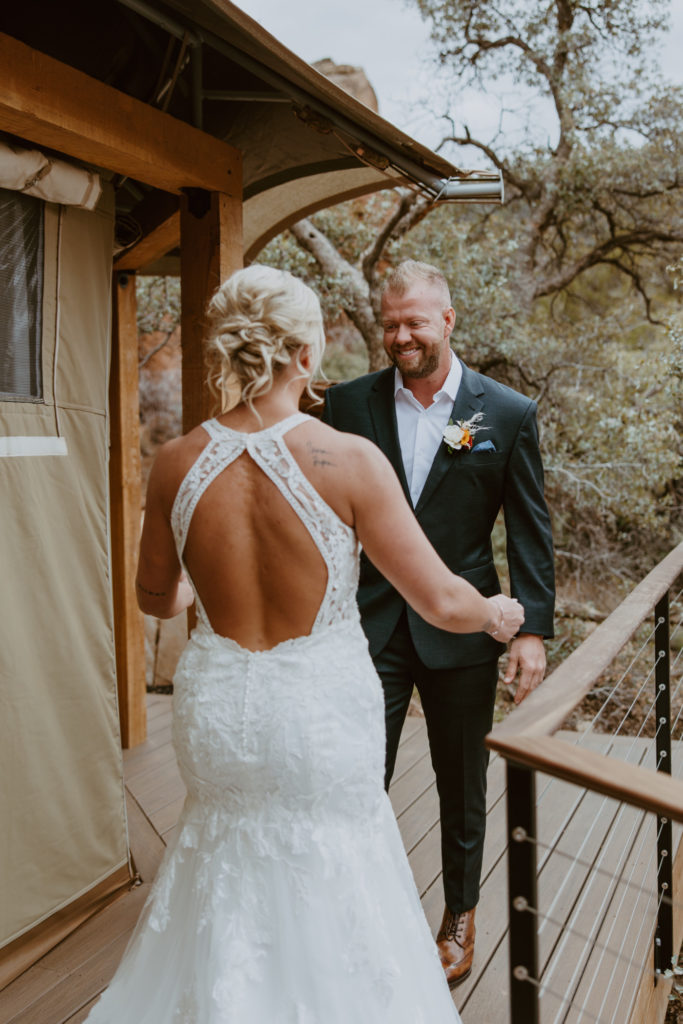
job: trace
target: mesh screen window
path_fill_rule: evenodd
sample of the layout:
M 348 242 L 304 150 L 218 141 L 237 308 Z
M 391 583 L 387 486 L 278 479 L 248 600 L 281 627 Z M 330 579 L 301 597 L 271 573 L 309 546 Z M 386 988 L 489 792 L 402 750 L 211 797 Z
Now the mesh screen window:
M 43 201 L 10 190 L 0 189 L 0 401 L 43 401 L 42 363 L 41 359 L 44 231 Z

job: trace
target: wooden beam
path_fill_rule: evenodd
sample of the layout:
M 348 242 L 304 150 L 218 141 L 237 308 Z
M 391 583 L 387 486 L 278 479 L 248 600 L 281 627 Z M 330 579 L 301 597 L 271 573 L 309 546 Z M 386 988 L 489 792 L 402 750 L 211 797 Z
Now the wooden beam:
M 112 578 L 118 695 L 122 743 L 124 748 L 135 746 L 146 739 L 146 690 L 144 638 L 144 620 L 136 601 L 135 580 L 140 530 L 141 500 L 141 473 L 139 439 L 139 393 L 135 277 L 125 273 L 114 274 L 112 349 L 110 384 L 110 499 Z
M 132 222 L 139 228 L 140 238 L 132 247 L 115 259 L 114 270 L 136 271 L 158 261 L 179 245 L 180 233 L 179 196 L 166 192 L 156 191 L 151 193 L 131 210 L 129 216 Z
M 0 129 L 71 156 L 133 178 L 170 192 L 178 192 L 184 187 L 198 187 L 220 191 L 230 196 L 241 196 L 241 153 L 231 146 L 185 123 L 41 53 L 5 34 L 0 34 Z
M 211 397 L 205 382 L 203 342 L 205 329 L 204 317 L 208 301 L 223 280 L 242 265 L 242 242 L 241 199 L 198 190 L 184 195 L 181 201 L 181 329 L 182 363 L 183 431 L 187 432 L 211 414 Z
M 114 261 L 114 270 L 137 271 L 157 261 L 179 245 L 180 233 L 180 215 L 177 211 L 151 231 L 136 244 Z

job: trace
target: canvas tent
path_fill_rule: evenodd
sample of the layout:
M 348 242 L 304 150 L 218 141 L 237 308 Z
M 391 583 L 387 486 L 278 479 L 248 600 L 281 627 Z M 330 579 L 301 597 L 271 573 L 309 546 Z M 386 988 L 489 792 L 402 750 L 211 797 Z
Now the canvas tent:
M 0 308 L 3 321 L 16 329 L 3 348 L 0 366 L 0 483 L 3 511 L 0 538 L 2 644 L 0 648 L 0 699 L 2 727 L 2 929 L 7 947 L 5 969 L 12 971 L 24 932 L 68 906 L 77 920 L 82 896 L 89 908 L 130 880 L 123 809 L 108 536 L 108 448 L 107 393 L 110 321 L 111 253 L 114 219 L 113 192 L 106 189 L 93 213 L 0 188 L 0 229 L 5 257 L 0 270 Z M 25 349 L 20 335 L 36 325 L 31 365 L 21 365 Z
M 181 274 L 184 424 L 193 426 L 207 411 L 202 379 L 201 314 L 217 283 L 283 227 L 316 208 L 401 182 L 441 198 L 494 197 L 499 186 L 489 175 L 473 180 L 410 139 L 328 82 L 225 0 L 66 0 L 58 4 L 25 0 L 0 12 L 0 236 L 3 240 L 0 299 L 0 455 L 1 523 L 0 763 L 2 832 L 0 842 L 0 987 L 133 878 L 126 833 L 120 750 L 145 738 L 143 633 L 133 585 L 140 510 L 135 273 L 153 268 Z

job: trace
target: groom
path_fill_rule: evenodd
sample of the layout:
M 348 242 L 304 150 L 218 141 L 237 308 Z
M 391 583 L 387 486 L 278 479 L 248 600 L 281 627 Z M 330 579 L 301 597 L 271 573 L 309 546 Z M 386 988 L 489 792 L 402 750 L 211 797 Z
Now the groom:
M 544 637 L 552 637 L 554 596 L 553 553 L 533 401 L 467 368 L 452 352 L 449 341 L 456 320 L 446 280 L 434 266 L 407 260 L 389 275 L 382 298 L 383 345 L 394 367 L 328 389 L 323 419 L 336 428 L 374 440 L 391 461 L 422 528 L 446 564 L 488 596 L 501 591 L 493 561 L 491 534 L 500 507 L 504 510 L 511 591 L 525 608 L 524 631 L 511 642 L 504 682 L 511 683 L 519 673 L 515 699 L 517 704 L 542 681 L 545 669 Z M 437 942 L 449 986 L 455 986 L 471 972 L 486 817 L 486 774 L 488 758 L 484 740 L 492 725 L 501 644 L 485 634 L 454 635 L 431 626 L 419 617 L 363 554 L 358 599 L 362 621 L 385 694 L 387 740 L 386 786 L 392 777 L 401 731 L 414 687 L 418 689 L 425 716 L 440 802 L 443 875 L 446 906 Z M 457 449 L 459 430 L 449 431 L 450 452 L 442 434 L 451 421 L 474 435 Z

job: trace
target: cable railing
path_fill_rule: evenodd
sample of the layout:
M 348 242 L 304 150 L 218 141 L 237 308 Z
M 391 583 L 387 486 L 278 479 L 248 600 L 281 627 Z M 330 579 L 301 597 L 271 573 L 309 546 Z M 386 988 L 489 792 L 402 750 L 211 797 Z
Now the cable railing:
M 647 1024 L 663 1019 L 683 932 L 683 726 L 683 542 L 662 561 L 525 702 L 489 734 L 487 745 L 506 759 L 511 1024 Z M 577 732 L 562 728 L 579 704 L 585 712 Z M 586 706 L 594 712 L 586 721 Z

